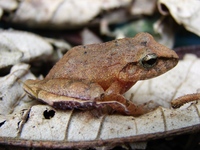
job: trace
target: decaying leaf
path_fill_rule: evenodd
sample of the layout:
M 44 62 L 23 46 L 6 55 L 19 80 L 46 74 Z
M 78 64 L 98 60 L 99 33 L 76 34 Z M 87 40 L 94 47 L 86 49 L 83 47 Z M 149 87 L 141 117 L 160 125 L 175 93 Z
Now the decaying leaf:
M 190 106 L 186 106 L 178 109 L 170 109 L 170 101 L 179 96 L 187 93 L 196 92 L 200 85 L 197 81 L 199 77 L 200 73 L 199 67 L 200 63 L 200 59 L 192 55 L 187 55 L 184 60 L 180 62 L 176 68 L 161 76 L 150 80 L 138 82 L 125 96 L 129 98 L 133 95 L 133 101 L 137 101 L 137 103 L 142 103 L 150 101 L 150 100 L 160 105 L 159 107 L 155 106 L 151 107 L 156 109 L 139 117 L 127 116 L 114 114 L 110 115 L 103 115 L 98 118 L 88 111 L 68 110 L 64 111 L 56 110 L 49 106 L 29 103 L 29 107 L 21 107 L 22 105 L 17 106 L 18 109 L 14 109 L 10 114 L 0 115 L 0 143 L 7 144 L 26 146 L 57 148 L 92 148 L 104 146 L 112 147 L 120 144 L 132 142 L 138 142 L 189 132 L 200 129 L 200 120 L 199 116 L 200 108 L 200 103 L 198 102 Z M 13 103 L 15 103 L 19 100 L 12 97 Z M 0 106 L 5 105 L 6 101 L 2 101 Z M 14 106 L 12 105 L 8 105 L 8 110 Z M 21 100 L 21 104 L 26 102 Z M 8 77 L 15 73 L 11 73 Z
M 84 45 L 98 43 L 102 43 L 102 40 L 98 38 L 100 37 L 98 37 L 88 29 L 84 29 L 81 34 L 83 40 L 82 43 Z
M 18 2 L 15 0 L 0 0 L 0 8 L 6 12 L 11 12 L 15 10 L 18 6 Z
M 32 33 L 24 32 L 20 31 L 8 30 L 1 30 L 0 33 L 0 68 L 2 68 L 6 67 L 10 65 L 16 64 L 20 62 L 29 62 L 29 61 L 40 57 L 43 58 L 48 56 L 53 53 L 53 48 L 51 44 L 49 43 L 43 38 Z
M 134 0 L 131 8 L 131 13 L 134 15 L 144 15 L 142 14 L 148 15 L 152 15 L 156 9 L 156 4 L 157 0 Z
M 160 43 L 170 48 L 173 48 L 175 40 L 175 36 L 174 32 L 175 34 L 174 30 L 170 24 L 170 21 L 164 18 L 162 18 L 160 19 L 154 23 L 153 27 L 156 34 L 157 33 L 159 35 L 158 38 L 159 43 Z
M 165 137 L 170 135 L 183 133 L 199 129 L 199 118 L 198 114 L 200 107 L 199 103 L 184 110 L 171 110 L 160 107 L 152 112 L 137 118 L 129 116 L 112 115 L 104 116 L 97 118 L 93 116 L 90 112 L 76 111 L 59 111 L 45 105 L 35 105 L 31 107 L 30 111 L 25 111 L 22 117 L 22 110 L 18 112 L 20 116 L 16 117 L 13 117 L 17 115 L 8 116 L 2 119 L 0 130 L 0 143 L 8 143 L 24 145 L 28 146 L 62 148 L 93 148 L 105 145 L 115 145 L 132 142 L 144 141 L 161 137 Z M 16 131 L 11 135 L 5 133 L 11 133 L 11 129 Z M 23 123 L 18 125 L 18 121 Z M 18 132 L 20 134 L 13 134 Z
M 200 25 L 199 27 L 200 21 L 200 1 L 196 0 L 190 1 L 184 0 L 186 1 L 180 0 L 159 0 L 158 2 L 158 6 L 159 10 L 163 15 L 167 15 L 170 11 L 170 13 L 176 21 L 178 24 L 182 24 L 186 29 L 200 36 Z
M 17 64 L 12 67 L 9 74 L 3 77 L 0 77 L 0 84 L 1 82 L 0 91 L 0 115 L 5 116 L 15 112 L 15 110 L 18 106 L 21 110 L 26 108 L 23 107 L 30 101 L 30 100 L 25 93 L 22 88 L 22 82 L 30 78 L 32 79 L 36 79 L 35 78 L 29 71 L 29 65 L 25 64 Z
M 30 27 L 44 27 L 61 29 L 62 28 L 66 29 L 67 28 L 73 28 L 82 25 L 86 24 L 103 11 L 105 10 L 109 10 L 115 8 L 122 7 L 126 7 L 130 4 L 131 0 L 94 0 L 96 1 L 90 0 L 86 0 L 82 1 L 78 0 L 58 0 L 54 1 L 44 0 L 23 0 L 19 2 L 19 7 L 17 7 L 14 13 L 6 18 L 9 20 L 17 24 L 24 24 Z

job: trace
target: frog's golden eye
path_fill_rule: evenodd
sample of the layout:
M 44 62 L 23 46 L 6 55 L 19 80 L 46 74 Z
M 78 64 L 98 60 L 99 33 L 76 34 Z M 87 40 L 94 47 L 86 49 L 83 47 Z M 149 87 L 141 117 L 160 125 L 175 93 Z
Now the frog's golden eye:
M 145 68 L 147 68 L 147 69 L 152 67 L 156 65 L 157 61 L 157 56 L 154 52 L 153 54 L 148 54 L 143 58 L 140 60 L 140 65 Z

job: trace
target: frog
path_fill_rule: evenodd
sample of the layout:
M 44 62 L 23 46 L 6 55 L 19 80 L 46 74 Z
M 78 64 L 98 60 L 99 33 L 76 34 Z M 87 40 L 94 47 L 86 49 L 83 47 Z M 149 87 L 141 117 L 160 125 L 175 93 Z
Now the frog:
M 157 42 L 155 40 L 150 33 L 142 32 L 132 37 L 128 37 L 102 43 L 76 46 L 69 50 L 52 68 L 43 80 L 36 79 L 36 80 L 29 79 L 24 82 L 23 87 L 24 91 L 32 98 L 37 99 L 57 109 L 67 110 L 69 109 L 90 110 L 94 109 L 99 110 L 106 108 L 110 109 L 114 112 L 125 115 L 135 116 L 139 116 L 149 111 L 142 105 L 135 105 L 132 101 L 125 98 L 123 94 L 131 88 L 137 81 L 149 79 L 156 77 L 166 72 L 176 66 L 178 62 L 178 56 L 176 52 Z

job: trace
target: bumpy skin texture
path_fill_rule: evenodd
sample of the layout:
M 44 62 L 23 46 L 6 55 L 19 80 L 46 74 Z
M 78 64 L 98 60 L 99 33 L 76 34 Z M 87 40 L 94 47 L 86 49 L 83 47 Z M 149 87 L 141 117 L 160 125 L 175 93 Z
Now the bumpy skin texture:
M 155 77 L 164 73 L 174 67 L 178 62 L 178 56 L 174 51 L 156 42 L 150 34 L 146 33 L 139 33 L 133 38 L 128 38 L 120 39 L 100 44 L 94 44 L 83 46 L 78 46 L 73 48 L 66 53 L 61 60 L 56 63 L 44 80 L 27 80 L 24 84 L 24 90 L 31 96 L 45 102 L 54 107 L 63 109 L 72 108 L 85 109 L 96 108 L 100 108 L 108 106 L 119 113 L 136 116 L 144 113 L 147 111 L 141 106 L 136 106 L 130 101 L 125 99 L 122 95 L 124 93 L 128 90 L 139 80 L 143 80 Z

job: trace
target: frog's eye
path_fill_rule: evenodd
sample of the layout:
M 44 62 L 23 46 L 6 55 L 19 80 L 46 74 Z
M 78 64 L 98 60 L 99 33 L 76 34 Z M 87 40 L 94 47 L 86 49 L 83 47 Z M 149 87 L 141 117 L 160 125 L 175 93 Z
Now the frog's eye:
M 140 60 L 140 65 L 145 68 L 147 68 L 147 69 L 152 67 L 156 65 L 157 61 L 157 56 L 154 52 L 153 54 L 149 54 L 145 56 L 145 57 Z

